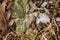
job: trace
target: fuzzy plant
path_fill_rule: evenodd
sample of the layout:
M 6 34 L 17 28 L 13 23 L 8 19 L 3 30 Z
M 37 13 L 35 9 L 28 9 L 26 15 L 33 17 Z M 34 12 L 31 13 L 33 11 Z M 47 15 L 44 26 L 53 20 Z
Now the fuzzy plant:
M 31 2 L 28 3 L 28 0 L 15 0 L 14 5 L 14 11 L 12 15 L 12 19 L 16 24 L 16 32 L 18 33 L 22 33 L 27 31 L 28 29 L 29 31 L 29 25 L 32 19 L 33 19 L 33 15 L 32 17 L 29 15 L 33 14 L 30 12 L 33 12 L 34 8 L 35 7 L 33 3 Z M 32 29 L 31 28 L 31 30 L 32 30 Z
M 31 1 L 28 3 L 28 0 L 15 0 L 15 2 L 14 2 L 14 11 L 12 15 L 12 20 L 15 21 L 16 24 L 16 32 L 20 35 L 21 34 L 22 38 L 21 40 L 32 40 L 32 38 L 34 39 L 35 36 L 36 36 L 37 33 L 37 30 L 32 30 L 29 26 L 31 23 L 34 20 L 35 16 L 37 16 L 38 12 L 33 12 L 35 8 L 35 4 L 34 5 L 32 1 Z M 25 32 L 26 34 L 23 34 Z M 26 34 L 28 34 L 26 35 Z M 22 33 L 22 34 L 21 34 Z M 34 36 L 34 37 L 33 36 Z

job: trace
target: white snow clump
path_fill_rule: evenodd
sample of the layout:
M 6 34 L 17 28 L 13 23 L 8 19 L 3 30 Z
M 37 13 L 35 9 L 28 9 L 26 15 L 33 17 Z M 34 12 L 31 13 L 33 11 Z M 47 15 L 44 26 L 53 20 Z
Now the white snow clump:
M 50 18 L 48 17 L 49 16 L 44 13 L 43 13 L 38 16 L 40 17 L 37 17 L 36 22 L 36 24 L 40 24 L 38 23 L 42 22 L 40 23 L 44 23 L 47 24 L 45 23 L 50 22 Z
M 57 16 L 56 21 L 60 21 L 60 17 L 58 17 Z
M 42 2 L 44 3 L 40 6 L 44 7 L 49 3 L 47 2 Z

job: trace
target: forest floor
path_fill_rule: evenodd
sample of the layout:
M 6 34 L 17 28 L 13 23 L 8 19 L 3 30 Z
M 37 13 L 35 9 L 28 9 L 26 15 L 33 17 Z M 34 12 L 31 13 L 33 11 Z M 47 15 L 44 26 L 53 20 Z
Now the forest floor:
M 60 0 L 2 0 L 4 1 L 1 0 L 0 3 L 0 40 L 60 40 Z

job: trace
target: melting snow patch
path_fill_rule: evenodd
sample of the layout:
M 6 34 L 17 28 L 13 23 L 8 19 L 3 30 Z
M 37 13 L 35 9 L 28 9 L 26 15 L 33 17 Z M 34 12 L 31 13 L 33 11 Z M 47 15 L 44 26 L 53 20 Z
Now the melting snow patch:
M 58 17 L 57 16 L 56 21 L 60 21 L 60 17 Z
M 41 23 L 45 23 L 46 24 L 48 22 L 50 22 L 50 18 L 48 17 L 49 16 L 43 13 L 38 16 L 40 17 L 37 17 L 36 22 L 38 25 L 41 21 Z

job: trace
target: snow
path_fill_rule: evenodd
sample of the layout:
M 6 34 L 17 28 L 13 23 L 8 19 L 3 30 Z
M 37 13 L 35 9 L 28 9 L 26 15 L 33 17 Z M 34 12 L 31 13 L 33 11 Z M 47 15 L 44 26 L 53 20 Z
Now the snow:
M 40 6 L 44 7 L 49 3 L 47 2 L 42 2 L 44 3 Z
M 49 3 L 53 3 L 53 1 L 49 1 Z
M 40 3 L 38 0 L 37 3 Z
M 35 16 L 36 18 L 37 14 L 38 13 L 34 12 L 28 15 L 31 17 L 31 16 Z
M 44 7 L 49 3 L 51 3 L 52 5 L 53 1 L 45 2 L 47 1 L 43 2 L 44 3 L 40 6 Z
M 60 21 L 60 17 L 58 17 L 57 16 L 56 21 Z
M 50 18 L 48 17 L 49 16 L 44 13 L 43 13 L 39 15 L 39 19 L 37 16 L 36 22 L 38 25 L 41 21 L 41 23 L 45 23 L 46 24 L 48 22 L 50 22 Z
M 44 8 L 45 12 L 45 13 L 50 14 L 48 9 Z
M 35 12 L 31 14 L 35 15 L 33 16 L 37 16 L 37 13 Z

